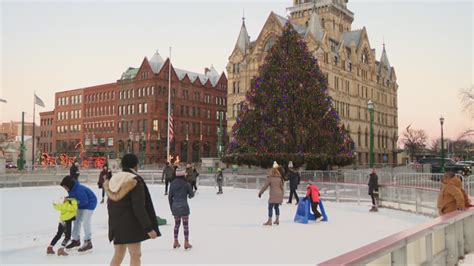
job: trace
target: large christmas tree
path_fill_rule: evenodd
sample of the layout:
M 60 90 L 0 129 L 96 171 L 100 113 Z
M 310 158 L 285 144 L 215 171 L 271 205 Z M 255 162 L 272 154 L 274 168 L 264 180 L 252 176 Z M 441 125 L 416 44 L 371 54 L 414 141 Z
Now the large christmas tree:
M 351 163 L 353 159 L 353 143 L 349 136 L 339 124 L 340 118 L 332 106 L 332 100 L 328 93 L 327 80 L 317 65 L 317 61 L 308 50 L 305 43 L 291 25 L 287 24 L 284 29 L 282 35 L 269 52 L 264 63 L 259 70 L 260 76 L 256 78 L 246 96 L 246 102 L 238 116 L 237 121 L 233 128 L 231 142 L 224 157 L 224 162 L 270 167 L 274 159 L 281 164 L 285 164 L 290 160 L 299 165 L 306 163 L 308 169 L 324 169 L 329 165 L 346 165 Z

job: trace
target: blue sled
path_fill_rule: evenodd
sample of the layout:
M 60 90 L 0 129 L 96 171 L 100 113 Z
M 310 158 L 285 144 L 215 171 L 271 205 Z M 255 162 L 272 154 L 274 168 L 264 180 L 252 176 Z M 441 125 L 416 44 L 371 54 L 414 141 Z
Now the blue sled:
M 303 198 L 305 199 L 300 200 L 294 220 L 294 222 L 300 223 L 307 224 L 309 220 L 316 220 L 315 214 L 311 213 L 311 202 L 309 199 Z M 319 205 L 320 210 L 323 218 L 322 221 L 327 222 L 328 218 L 323 205 L 322 200 L 320 200 Z

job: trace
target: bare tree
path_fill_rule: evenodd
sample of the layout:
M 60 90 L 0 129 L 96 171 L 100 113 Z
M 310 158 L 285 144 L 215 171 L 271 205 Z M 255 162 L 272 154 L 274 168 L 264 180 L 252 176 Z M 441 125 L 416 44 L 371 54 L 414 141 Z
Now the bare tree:
M 413 161 L 414 157 L 415 154 L 425 148 L 428 140 L 428 137 L 425 131 L 421 129 L 411 129 L 411 124 L 410 124 L 403 133 L 402 136 L 402 143 L 404 146 L 404 148 L 408 153 L 412 161 Z
M 434 153 L 438 154 L 440 151 L 441 145 L 441 141 L 439 137 L 438 139 L 436 139 L 432 140 L 429 146 L 429 150 L 433 152 Z
M 474 85 L 471 85 L 471 88 L 461 89 L 460 88 L 459 95 L 463 111 L 466 112 L 469 117 L 469 118 L 474 119 Z

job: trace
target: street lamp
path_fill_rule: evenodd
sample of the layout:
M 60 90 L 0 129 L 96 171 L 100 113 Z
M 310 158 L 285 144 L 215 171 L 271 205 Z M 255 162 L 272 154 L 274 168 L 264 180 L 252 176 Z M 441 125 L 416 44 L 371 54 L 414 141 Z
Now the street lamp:
M 374 104 L 371 99 L 368 102 L 368 108 L 370 116 L 370 152 L 369 167 L 372 168 L 374 167 L 374 131 L 373 127 L 374 113 Z
M 440 117 L 441 133 L 441 173 L 444 173 L 445 169 L 444 168 L 445 164 L 444 145 L 443 128 L 444 120 L 443 116 Z

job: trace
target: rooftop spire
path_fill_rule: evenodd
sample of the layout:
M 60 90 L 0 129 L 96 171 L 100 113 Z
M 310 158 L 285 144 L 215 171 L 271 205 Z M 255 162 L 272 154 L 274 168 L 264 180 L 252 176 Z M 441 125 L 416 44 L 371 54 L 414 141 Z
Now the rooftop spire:
M 321 23 L 316 7 L 316 3 L 314 3 L 312 10 L 312 12 L 309 23 L 308 24 L 307 34 L 312 34 L 315 39 L 319 41 L 321 41 L 323 37 L 324 32 L 323 31 Z
M 388 58 L 385 47 L 385 43 L 383 43 L 383 49 L 381 58 L 380 62 L 388 69 L 390 69 L 391 68 Z
M 245 18 L 243 15 L 242 20 L 242 25 L 237 42 L 236 46 L 238 46 L 241 50 L 241 51 L 245 53 L 250 43 L 250 38 L 247 31 L 245 24 Z

